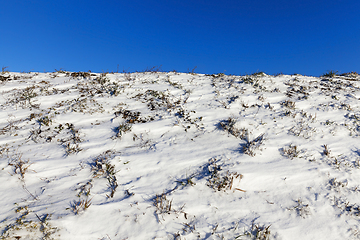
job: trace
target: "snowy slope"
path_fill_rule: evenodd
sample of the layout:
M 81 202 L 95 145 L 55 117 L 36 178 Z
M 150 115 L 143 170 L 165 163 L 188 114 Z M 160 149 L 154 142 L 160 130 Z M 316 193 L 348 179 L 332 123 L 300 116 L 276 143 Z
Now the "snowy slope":
M 0 229 L 2 239 L 251 239 L 360 239 L 360 188 L 358 184 L 360 180 L 360 77 L 356 74 L 321 78 L 296 75 L 269 76 L 261 73 L 245 76 L 188 74 L 173 72 L 120 73 L 75 73 L 60 71 L 53 73 L 21 73 L 5 72 L 0 75 L 0 88 L 2 96 L 0 103 L 0 193 Z

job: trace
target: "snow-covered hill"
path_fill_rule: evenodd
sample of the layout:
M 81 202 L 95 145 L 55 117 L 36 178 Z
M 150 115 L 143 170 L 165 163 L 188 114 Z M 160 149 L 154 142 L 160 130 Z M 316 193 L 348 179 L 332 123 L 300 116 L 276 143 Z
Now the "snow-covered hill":
M 59 71 L 52 73 L 22 73 L 4 72 L 0 74 L 0 170 L 0 232 L 2 239 L 226 239 L 360 239 L 360 87 L 360 77 L 356 74 L 321 78 L 296 75 L 271 76 L 261 73 L 243 76 L 189 74 L 173 72 L 121 73 L 92 73 Z

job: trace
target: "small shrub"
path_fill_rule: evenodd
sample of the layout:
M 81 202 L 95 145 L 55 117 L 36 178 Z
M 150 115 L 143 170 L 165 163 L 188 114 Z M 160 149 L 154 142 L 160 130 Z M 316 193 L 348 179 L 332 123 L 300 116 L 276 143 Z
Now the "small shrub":
M 262 144 L 263 144 L 264 138 L 264 134 L 265 133 L 261 134 L 257 137 L 254 140 L 250 141 L 247 139 L 246 138 L 247 143 L 243 146 L 243 151 L 244 153 L 249 155 L 253 157 L 256 155 L 255 150 L 259 149 Z
M 198 67 L 196 65 L 191 71 L 187 71 L 192 75 L 193 75 L 197 74 L 195 73 L 195 69 Z
M 328 145 L 323 145 L 324 149 L 323 154 L 325 156 L 330 157 L 330 152 L 332 152 L 328 149 Z
M 47 117 L 49 116 L 45 116 L 39 119 L 38 120 L 39 124 L 45 126 L 49 126 L 52 122 L 51 118 Z
M 335 178 L 333 178 L 329 180 L 329 187 L 330 189 L 334 189 L 336 192 L 340 192 L 341 187 L 342 188 L 345 188 L 348 184 L 349 183 L 345 180 L 346 181 L 340 181 Z
M 73 154 L 76 154 L 83 150 L 79 145 L 80 144 L 75 144 L 68 142 L 64 143 L 62 145 L 65 149 L 66 156 Z
M 6 82 L 10 80 L 11 80 L 11 76 L 4 76 L 0 75 L 0 82 L 3 82 L 1 83 Z
M 109 175 L 116 175 L 115 166 L 110 163 L 110 159 L 114 156 L 115 152 L 111 150 L 107 150 L 107 151 L 103 153 L 96 157 L 92 163 L 90 164 L 92 173 L 93 173 L 93 177 L 97 178 L 100 177 L 105 177 Z
M 359 217 L 360 215 L 360 205 L 356 203 L 351 203 L 345 199 L 341 197 L 338 197 L 334 196 L 333 200 L 332 198 L 333 204 L 333 205 L 340 209 L 342 213 L 348 214 L 349 215 L 353 215 Z
M 138 123 L 147 123 L 145 122 L 150 121 L 154 119 L 151 119 L 141 118 L 141 112 L 132 111 L 124 109 L 119 109 L 121 110 L 117 111 L 114 113 L 115 117 L 123 116 L 121 117 L 126 120 L 126 123 L 131 123 L 129 124 Z
M 337 76 L 338 71 L 335 71 L 331 70 L 327 72 L 322 75 L 322 77 L 327 77 L 332 78 L 336 76 Z
M 45 214 L 41 216 L 30 210 L 28 206 L 24 206 L 22 207 L 18 207 L 15 209 L 15 213 L 20 215 L 14 222 L 7 225 L 0 236 L 3 240 L 10 239 L 37 239 L 50 240 L 54 239 L 53 236 L 59 229 L 51 226 L 49 222 L 51 215 L 49 214 Z M 29 220 L 28 221 L 28 217 L 33 213 L 39 221 Z
M 285 147 L 281 149 L 282 155 L 287 157 L 291 159 L 292 159 L 299 156 L 300 152 L 295 144 L 294 147 L 291 143 L 288 147 Z
M 62 146 L 65 148 L 66 156 L 70 155 L 71 154 L 75 154 L 83 150 L 79 145 L 82 141 L 81 137 L 80 139 L 80 134 L 78 129 L 76 129 L 74 125 L 71 123 L 67 123 L 64 125 L 68 128 L 66 128 L 70 134 L 70 137 L 59 140 L 57 141 L 60 141 Z M 60 132 L 62 128 L 62 124 L 60 127 L 60 124 L 58 129 Z
M 111 164 L 110 159 L 111 158 L 115 155 L 114 151 L 109 150 L 96 157 L 95 160 L 90 164 L 91 166 L 91 170 L 94 178 L 101 178 L 99 177 L 106 178 L 108 181 L 108 186 L 110 190 L 110 195 L 107 195 L 108 198 L 113 198 L 115 193 L 118 186 L 117 180 L 115 175 L 117 172 L 114 165 Z
M 184 179 L 177 181 L 176 182 L 183 186 L 189 186 L 187 185 L 193 186 L 197 184 L 192 180 L 195 176 L 196 175 L 192 175 L 188 177 L 187 177 Z
M 316 128 L 312 127 L 308 124 L 308 121 L 306 121 L 303 119 L 301 119 L 297 124 L 289 129 L 287 133 L 307 139 L 311 138 L 316 131 Z
M 54 73 L 59 73 L 68 74 L 68 72 L 62 69 L 57 70 L 56 68 Z
M 157 210 L 156 213 L 159 214 L 170 214 L 173 209 L 172 208 L 172 200 L 168 200 L 165 193 L 164 193 L 160 195 L 156 195 L 154 202 L 154 206 L 155 206 Z
M 105 195 L 109 198 L 113 198 L 115 193 L 118 186 L 118 185 L 117 181 L 116 176 L 112 175 L 108 175 L 107 178 L 108 182 L 108 186 L 110 190 L 110 194 L 109 195 Z
M 4 135 L 8 133 L 8 134 L 13 135 L 15 135 L 17 130 L 19 130 L 19 128 L 16 124 L 20 122 L 18 121 L 16 121 L 12 119 L 10 119 L 9 118 L 8 123 L 5 127 L 1 128 L 0 129 L 0 135 Z
M 124 79 L 127 81 L 132 82 L 136 80 L 136 76 L 134 74 L 127 72 L 124 71 L 123 74 L 124 72 Z
M 15 153 L 15 154 L 11 156 L 9 160 L 8 165 L 14 167 L 14 173 L 20 175 L 22 179 L 24 178 L 25 174 L 28 170 L 28 168 L 33 164 L 28 161 L 30 160 L 22 160 L 22 153 Z
M 271 235 L 270 229 L 271 225 L 265 226 L 267 225 L 264 225 L 254 224 L 254 220 L 250 229 L 244 232 L 245 233 L 238 236 L 234 238 L 237 239 L 242 239 L 243 236 L 253 240 L 269 240 Z
M 297 204 L 297 205 L 291 208 L 288 208 L 288 210 L 295 210 L 300 217 L 305 218 L 306 216 L 311 214 L 310 211 L 309 205 L 308 204 L 304 204 L 301 199 L 299 199 L 295 201 Z
M 90 191 L 93 186 L 92 181 L 92 179 L 90 180 L 84 184 L 77 184 L 81 186 L 75 189 L 80 191 L 79 192 L 77 196 L 80 197 L 83 195 L 86 197 L 88 197 L 90 195 Z
M 244 78 L 243 77 L 243 81 L 245 84 L 249 84 L 254 86 L 258 86 L 259 82 L 259 79 L 249 76 L 248 76 Z
M 226 76 L 224 73 L 219 73 L 215 74 L 212 74 L 207 76 L 212 76 L 214 78 L 220 78 Z
M 185 217 L 186 215 L 186 214 L 183 210 L 183 209 L 185 205 L 181 206 L 179 209 L 175 209 L 172 205 L 172 200 L 167 199 L 167 195 L 164 193 L 155 196 L 153 203 L 156 208 L 156 213 L 159 219 L 160 215 L 164 221 L 165 220 L 164 217 L 165 214 L 169 214 L 174 213 L 178 215 L 181 213 L 183 213 Z
M 131 131 L 132 125 L 127 123 L 122 123 L 124 124 L 120 124 L 118 127 L 117 126 L 114 130 L 116 134 L 115 138 L 120 138 L 124 135 L 123 134 L 128 132 Z
M 185 131 L 186 131 L 191 128 L 192 125 L 194 125 L 198 128 L 200 128 L 199 124 L 196 124 L 200 121 L 202 121 L 202 117 L 193 118 L 192 119 L 190 114 L 192 113 L 196 113 L 196 111 L 188 111 L 181 106 L 179 106 L 175 115 L 177 118 L 177 119 L 185 129 Z
M 297 97 L 298 100 L 307 99 L 308 99 L 309 93 L 308 94 L 309 87 L 308 87 L 304 85 L 297 85 L 296 83 L 292 82 L 290 84 L 289 82 L 289 87 L 286 93 L 286 96 L 291 97 Z
M 94 81 L 98 83 L 99 84 L 103 85 L 109 82 L 110 81 L 106 76 L 106 74 L 99 74 L 101 75 L 94 80 Z
M 82 78 L 87 79 L 85 78 L 90 78 L 91 74 L 90 76 L 90 72 L 74 72 L 70 73 L 66 72 L 66 75 L 71 77 L 72 78 Z
M 9 72 L 5 70 L 9 67 L 7 65 L 6 67 L 2 67 L 2 71 L 1 72 L 2 74 L 7 73 Z
M 175 88 L 182 89 L 183 89 L 182 85 L 176 82 L 173 82 L 171 81 L 169 75 L 166 80 L 166 82 L 167 82 L 172 86 Z
M 282 105 L 287 108 L 291 109 L 295 109 L 295 102 L 294 102 L 290 100 L 286 100 L 286 101 L 279 103 Z
M 85 199 L 80 199 L 77 201 L 75 200 L 71 203 L 69 208 L 66 208 L 66 210 L 71 210 L 76 215 L 83 212 L 88 208 L 91 206 L 91 200 L 93 199 L 89 199 L 83 200 Z
M 150 73 L 157 73 L 162 71 L 161 68 L 162 70 L 162 65 L 158 66 L 148 67 L 146 69 L 141 72 Z
M 7 99 L 9 100 L 5 103 L 8 104 L 12 104 L 16 105 L 19 104 L 23 109 L 28 108 L 39 108 L 40 104 L 37 104 L 33 103 L 33 99 L 39 95 L 35 92 L 36 87 L 34 86 L 30 86 L 23 89 L 14 91 L 13 98 Z
M 243 140 L 245 140 L 248 134 L 248 130 L 244 128 L 239 129 L 235 127 L 235 125 L 237 121 L 233 118 L 229 117 L 228 120 L 224 120 L 219 123 L 222 128 L 229 133 L 234 136 Z
M 238 179 L 240 183 L 241 178 L 244 176 L 236 172 L 232 172 L 232 173 L 228 171 L 224 174 L 219 172 L 223 171 L 222 170 L 221 166 L 217 164 L 217 159 L 213 158 L 209 160 L 208 167 L 208 172 L 210 176 L 208 180 L 207 185 L 208 186 L 216 191 L 220 191 L 233 190 L 233 185 L 235 180 Z M 238 188 L 234 188 L 234 190 L 238 190 L 244 192 L 246 192 L 243 190 Z
M 104 110 L 103 106 L 94 99 L 92 98 L 85 97 L 85 94 L 81 97 L 70 100 L 62 101 L 55 104 L 53 108 L 55 110 L 63 112 L 61 113 L 72 112 L 80 112 L 86 114 L 102 113 Z M 91 96 L 91 93 L 87 93 L 87 94 Z
M 4 157 L 3 156 L 6 152 L 6 156 L 9 157 L 9 149 L 10 151 L 9 146 L 10 145 L 6 144 L 4 145 L 0 145 L 0 157 Z
M 259 71 L 254 73 L 253 72 L 252 76 L 256 76 L 261 77 L 266 75 L 265 72 Z

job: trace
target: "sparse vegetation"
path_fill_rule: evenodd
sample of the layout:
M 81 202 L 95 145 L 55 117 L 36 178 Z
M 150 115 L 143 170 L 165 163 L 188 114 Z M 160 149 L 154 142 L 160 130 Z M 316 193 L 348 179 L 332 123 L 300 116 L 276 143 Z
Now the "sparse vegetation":
M 359 217 L 360 215 L 360 205 L 356 203 L 351 203 L 346 199 L 342 197 L 338 197 L 334 196 L 332 199 L 333 206 L 337 207 L 341 212 L 341 214 L 345 214 L 354 216 Z
M 49 222 L 51 215 L 49 214 L 45 214 L 40 217 L 36 213 L 29 209 L 29 207 L 25 205 L 26 206 L 20 206 L 15 209 L 15 214 L 19 215 L 14 222 L 7 225 L 0 236 L 2 240 L 21 239 L 24 237 L 24 239 L 36 239 L 53 240 L 55 236 L 59 229 L 57 227 L 53 227 Z M 29 215 L 35 215 L 37 220 L 28 220 Z
M 328 230 L 335 238 L 344 239 L 360 236 L 358 228 L 351 225 L 360 215 L 360 208 L 356 200 L 360 191 L 357 185 L 360 157 L 356 139 L 360 136 L 359 91 L 360 76 L 355 72 L 340 74 L 332 70 L 319 77 L 279 74 L 276 78 L 261 72 L 243 76 L 235 76 L 222 73 L 205 75 L 189 70 L 190 74 L 163 72 L 157 66 L 141 72 L 104 73 L 57 71 L 50 73 L 9 73 L 4 67 L 0 75 L 0 83 L 2 87 L 0 133 L 0 161 L 3 201 L 0 223 L 0 239 L 64 239 L 51 224 L 68 228 L 61 232 L 77 238 L 85 232 L 79 228 L 78 234 L 66 226 L 76 219 L 73 229 L 81 227 L 83 219 L 91 219 L 100 212 L 99 221 L 87 223 L 94 234 L 90 237 L 109 239 L 131 239 L 144 238 L 139 232 L 147 233 L 145 238 L 181 239 L 278 239 L 276 232 L 283 233 L 285 225 L 296 218 L 295 232 L 304 238 L 298 230 L 311 225 L 315 219 L 320 224 L 333 223 L 336 228 Z M 112 224 L 109 233 L 102 230 L 104 217 Z M 319 213 L 326 213 L 326 220 L 317 217 Z M 310 226 L 305 239 L 313 230 Z M 301 198 L 294 198 L 294 194 L 301 194 Z
M 40 104 L 36 104 L 33 102 L 35 97 L 39 96 L 38 95 L 38 93 L 36 93 L 36 86 L 30 86 L 20 90 L 18 90 L 14 92 L 12 97 L 8 99 L 9 100 L 5 103 L 8 105 L 18 105 L 24 109 L 27 108 L 39 108 Z

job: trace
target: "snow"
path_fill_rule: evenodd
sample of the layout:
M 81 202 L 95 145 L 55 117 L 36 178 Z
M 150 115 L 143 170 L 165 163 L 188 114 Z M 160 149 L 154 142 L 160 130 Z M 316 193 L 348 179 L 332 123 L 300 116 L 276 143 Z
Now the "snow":
M 190 74 L 170 72 L 117 73 L 73 73 L 60 71 L 52 73 L 25 73 L 1 72 L 0 127 L 0 205 L 0 229 L 2 239 L 263 239 L 359 239 L 360 149 L 359 143 L 360 129 L 360 77 L 356 74 L 330 77 L 313 77 L 297 75 L 270 76 L 265 74 L 241 76 Z

